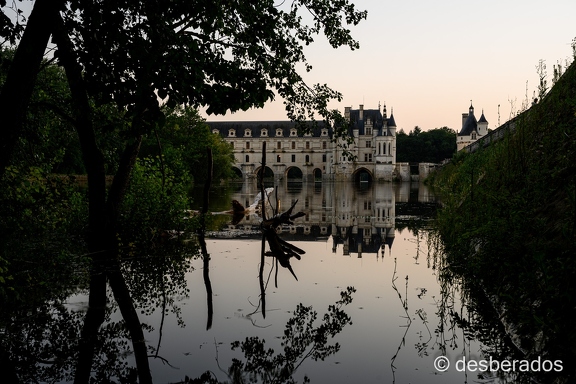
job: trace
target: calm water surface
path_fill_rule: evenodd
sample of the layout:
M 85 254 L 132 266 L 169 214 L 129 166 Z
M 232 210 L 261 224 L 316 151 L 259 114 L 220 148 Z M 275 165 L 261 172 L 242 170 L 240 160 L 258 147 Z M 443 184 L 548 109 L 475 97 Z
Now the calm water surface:
M 277 193 L 284 210 L 297 199 L 296 211 L 303 211 L 308 215 L 296 221 L 295 226 L 285 226 L 279 236 L 306 251 L 301 260 L 290 259 L 297 281 L 286 268 L 279 267 L 276 288 L 273 258 L 267 256 L 264 276 L 267 281 L 265 314 L 261 312 L 259 279 L 261 238 L 256 227 L 260 217 L 252 213 L 233 226 L 229 216 L 222 216 L 222 231 L 213 232 L 207 240 L 207 249 L 210 256 L 209 274 L 212 288 L 213 320 L 208 330 L 207 293 L 203 277 L 203 264 L 201 259 L 192 260 L 193 270 L 185 275 L 190 294 L 175 298 L 179 314 L 169 313 L 163 319 L 158 309 L 141 320 L 154 328 L 147 334 L 148 344 L 159 347 L 158 355 L 170 363 L 157 359 L 150 360 L 155 382 L 166 383 L 182 380 L 184 376 L 195 377 L 210 369 L 221 381 L 227 378 L 220 368 L 226 370 L 233 357 L 242 359 L 242 352 L 231 351 L 230 343 L 253 335 L 265 339 L 267 346 L 279 352 L 285 324 L 298 304 L 311 305 L 321 316 L 348 285 L 356 288 L 352 303 L 344 308 L 354 322 L 333 339 L 341 345 L 341 350 L 324 361 L 307 361 L 298 369 L 296 377 L 300 380 L 306 375 L 315 383 L 461 383 L 477 380 L 477 374 L 450 369 L 438 373 L 433 364 L 436 357 L 446 354 L 452 362 L 463 356 L 480 360 L 480 344 L 466 340 L 461 330 L 448 320 L 448 313 L 462 311 L 457 292 L 442 292 L 428 247 L 425 216 L 433 210 L 435 199 L 425 186 L 416 184 L 377 184 L 358 186 L 334 183 L 307 183 L 280 186 Z M 247 207 L 258 193 L 254 182 L 231 189 L 216 190 L 211 198 L 211 211 L 226 209 L 234 198 Z

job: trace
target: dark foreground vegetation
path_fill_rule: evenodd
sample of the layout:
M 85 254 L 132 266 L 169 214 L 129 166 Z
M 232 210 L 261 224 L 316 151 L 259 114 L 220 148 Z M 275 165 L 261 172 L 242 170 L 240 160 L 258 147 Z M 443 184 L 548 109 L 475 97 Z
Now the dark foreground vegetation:
M 444 253 L 442 275 L 445 283 L 461 285 L 468 305 L 476 315 L 468 319 L 456 319 L 467 326 L 469 331 L 484 342 L 490 355 L 497 359 L 562 360 L 563 371 L 517 372 L 515 376 L 508 376 L 509 382 L 527 382 L 533 379 L 545 383 L 566 383 L 575 381 L 576 330 L 572 322 L 576 315 L 576 185 L 576 69 L 574 63 L 540 102 L 517 117 L 515 132 L 499 142 L 472 154 L 460 153 L 434 177 L 433 183 L 442 197 L 444 208 L 438 213 L 437 230 L 440 250 Z
M 346 0 L 297 1 L 282 8 L 269 1 L 216 3 L 209 1 L 128 1 L 36 0 L 29 15 L 20 2 L 0 1 L 0 217 L 0 367 L 3 382 L 153 382 L 149 364 L 151 346 L 146 344 L 138 312 L 150 307 L 171 308 L 170 295 L 186 293 L 182 278 L 192 257 L 198 256 L 198 245 L 180 240 L 198 228 L 198 220 L 188 218 L 190 182 L 223 177 L 229 172 L 230 150 L 199 119 L 195 109 L 201 106 L 210 114 L 221 114 L 260 107 L 278 95 L 285 100 L 287 115 L 300 123 L 319 115 L 330 125 L 342 117 L 327 107 L 329 101 L 343 96 L 326 85 L 305 84 L 297 69 L 311 70 L 303 50 L 322 34 L 332 47 L 359 48 L 348 29 L 367 17 Z M 79 288 L 89 296 L 87 312 L 69 312 L 63 300 Z M 73 173 L 84 173 L 89 181 L 84 189 L 76 188 Z M 215 171 L 208 173 L 209 165 L 204 155 L 210 147 Z M 116 308 L 122 314 L 121 322 L 107 322 Z M 135 367 L 119 357 L 133 354 Z M 336 125 L 336 135 L 346 133 L 346 126 Z

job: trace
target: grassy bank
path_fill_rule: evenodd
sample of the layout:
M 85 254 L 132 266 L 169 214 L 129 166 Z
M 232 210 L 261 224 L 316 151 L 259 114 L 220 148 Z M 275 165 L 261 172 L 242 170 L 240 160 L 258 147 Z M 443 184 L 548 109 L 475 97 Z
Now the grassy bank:
M 433 183 L 445 205 L 438 215 L 438 233 L 442 244 L 447 275 L 460 280 L 468 293 L 481 292 L 494 303 L 503 323 L 512 325 L 520 340 L 518 351 L 527 357 L 544 357 L 564 360 L 564 376 L 575 377 L 572 363 L 576 357 L 576 329 L 570 324 L 576 313 L 576 67 L 573 63 L 543 100 L 517 118 L 516 132 L 499 142 L 472 154 L 459 154 L 434 178 Z

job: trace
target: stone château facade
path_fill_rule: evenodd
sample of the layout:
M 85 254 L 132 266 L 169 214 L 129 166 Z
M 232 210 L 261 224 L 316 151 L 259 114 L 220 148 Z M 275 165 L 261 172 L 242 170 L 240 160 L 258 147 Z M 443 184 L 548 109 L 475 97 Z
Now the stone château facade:
M 469 108 L 469 113 L 462 113 L 462 128 L 457 137 L 457 151 L 461 150 L 487 134 L 488 132 L 488 122 L 485 117 L 483 111 L 479 120 L 476 120 L 474 113 L 474 108 L 472 103 Z
M 355 139 L 353 144 L 346 149 L 355 157 L 353 161 L 344 156 L 341 148 L 333 142 L 333 129 L 319 125 L 309 133 L 303 134 L 299 132 L 294 122 L 287 121 L 235 122 L 207 122 L 213 132 L 219 134 L 233 146 L 235 161 L 234 167 L 239 176 L 245 179 L 255 178 L 260 168 L 261 162 L 262 143 L 267 142 L 266 174 L 277 179 L 325 180 L 388 181 L 410 179 L 409 165 L 396 165 L 396 124 L 392 113 L 388 118 L 385 105 L 382 109 L 364 109 L 362 104 L 358 109 L 345 108 L 345 118 L 351 122 L 348 134 Z

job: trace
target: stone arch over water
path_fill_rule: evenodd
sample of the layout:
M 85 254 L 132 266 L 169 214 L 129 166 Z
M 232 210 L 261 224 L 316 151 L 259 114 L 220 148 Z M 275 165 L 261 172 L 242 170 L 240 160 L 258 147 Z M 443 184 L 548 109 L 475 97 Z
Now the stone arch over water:
M 299 167 L 295 166 L 291 166 L 286 169 L 285 174 L 286 179 L 293 181 L 299 181 L 303 180 L 303 172 Z
M 371 182 L 374 180 L 374 176 L 372 172 L 364 167 L 359 167 L 361 168 L 356 169 L 353 174 L 353 180 L 358 183 L 363 182 Z

